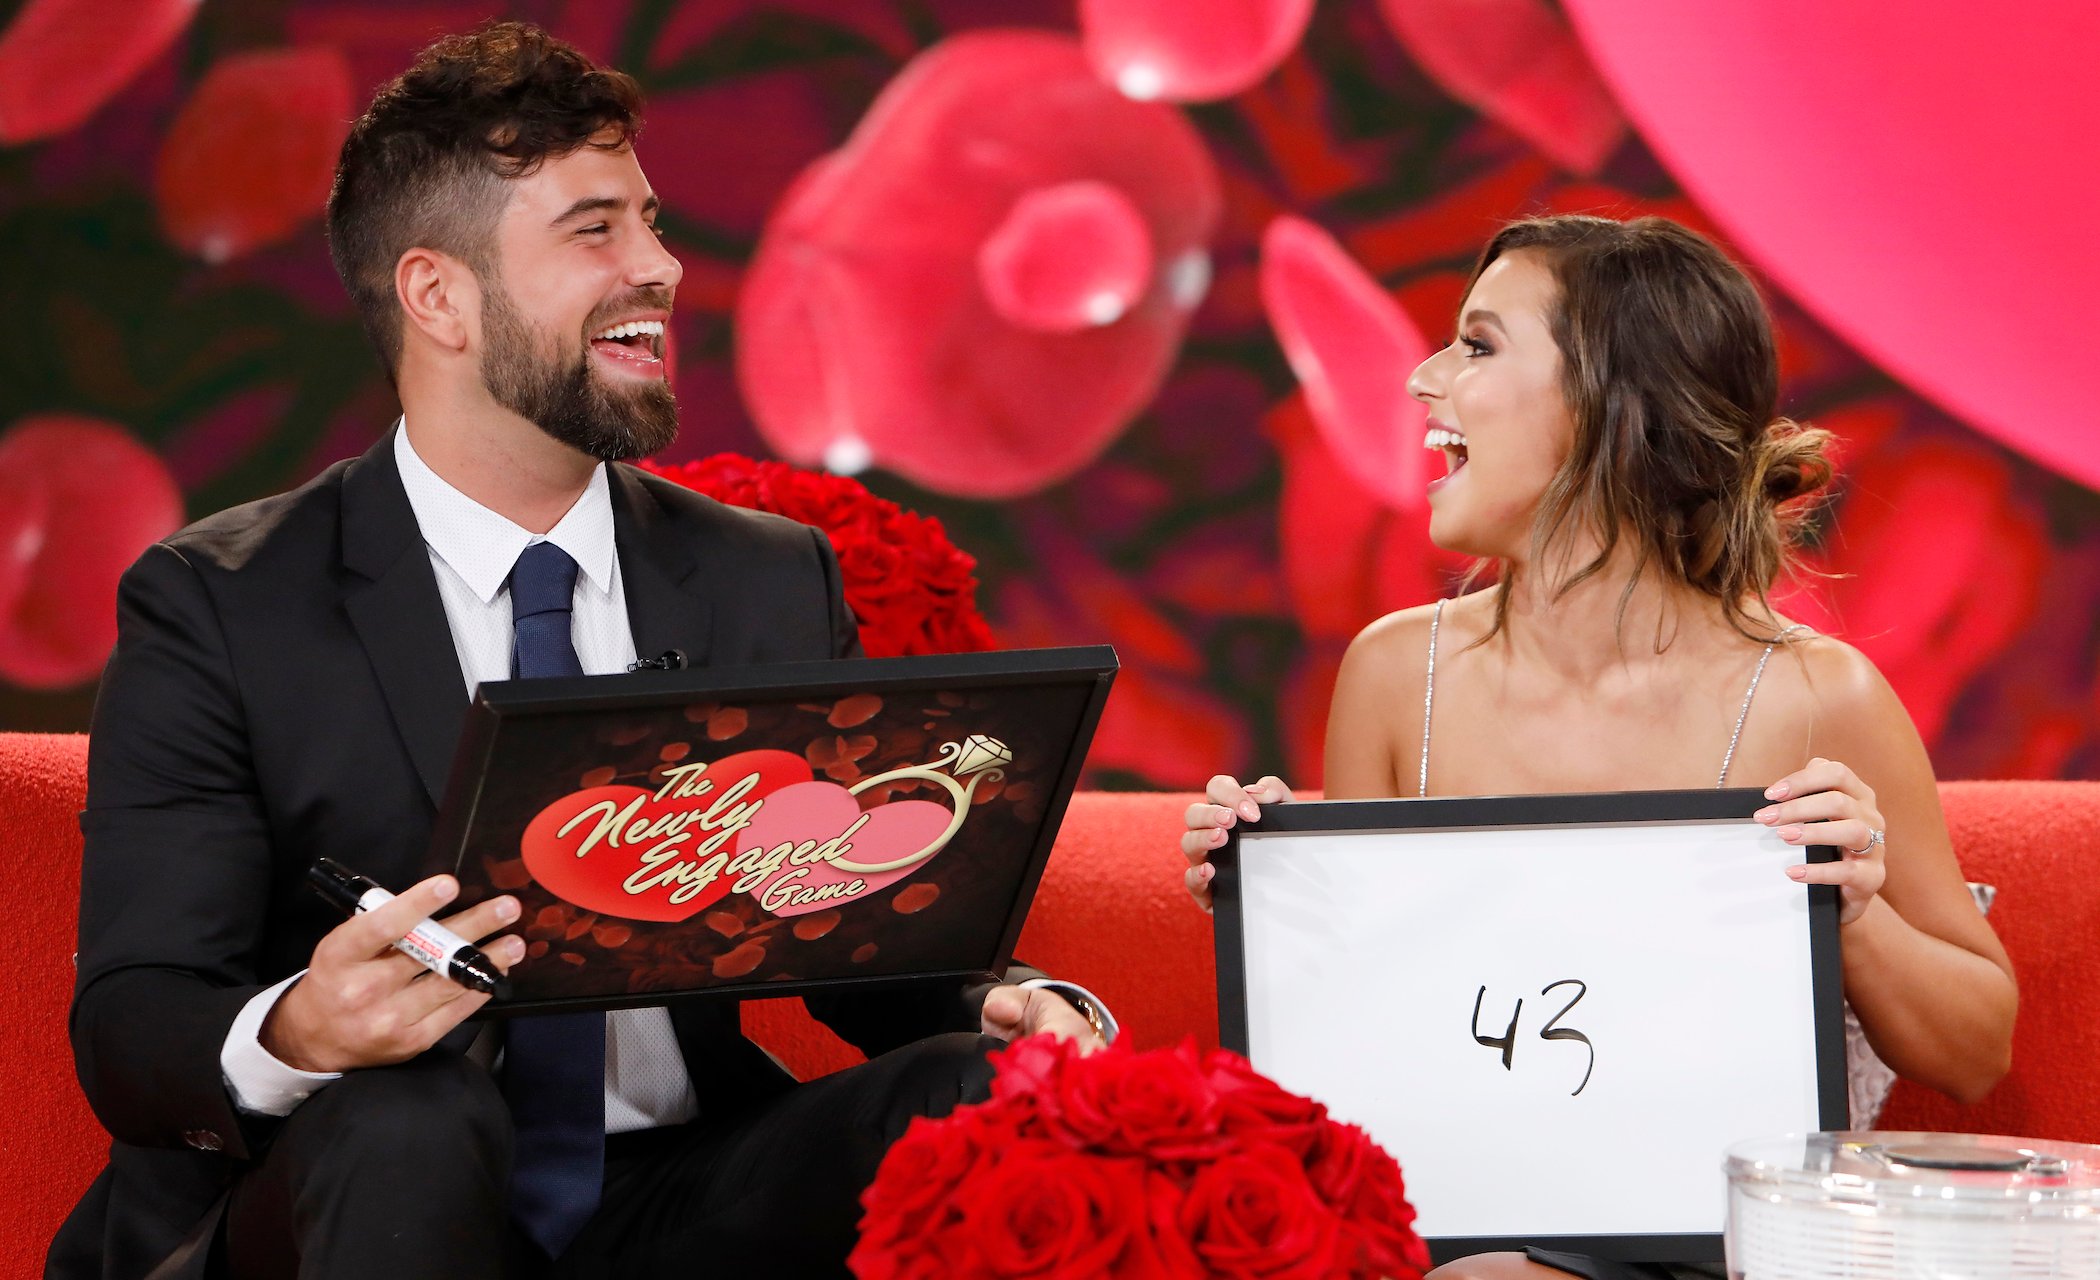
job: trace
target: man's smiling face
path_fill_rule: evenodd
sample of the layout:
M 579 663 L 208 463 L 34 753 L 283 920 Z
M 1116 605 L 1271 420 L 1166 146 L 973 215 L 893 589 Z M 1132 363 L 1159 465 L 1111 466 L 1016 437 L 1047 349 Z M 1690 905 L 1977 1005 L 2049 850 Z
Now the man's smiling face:
M 481 380 L 495 400 L 585 454 L 611 461 L 646 456 L 667 447 L 676 433 L 676 407 L 664 373 L 665 334 L 682 268 L 662 244 L 655 225 L 658 203 L 630 147 L 592 146 L 549 158 L 529 175 L 514 180 L 496 231 L 496 272 L 483 282 Z

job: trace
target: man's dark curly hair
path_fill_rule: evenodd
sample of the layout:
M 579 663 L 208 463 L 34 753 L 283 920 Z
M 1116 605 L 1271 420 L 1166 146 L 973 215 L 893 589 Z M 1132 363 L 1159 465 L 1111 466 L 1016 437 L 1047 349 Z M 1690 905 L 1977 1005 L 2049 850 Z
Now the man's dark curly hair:
M 485 278 L 491 276 L 496 221 L 507 201 L 505 181 L 530 175 L 547 159 L 591 145 L 613 150 L 628 144 L 640 129 L 641 94 L 632 77 L 599 67 L 574 47 L 529 24 L 497 20 L 466 34 L 445 37 L 423 50 L 409 69 L 379 91 L 341 149 L 326 224 L 334 263 L 391 377 L 402 351 L 403 322 L 393 283 L 398 260 L 410 248 L 430 248 L 462 260 Z

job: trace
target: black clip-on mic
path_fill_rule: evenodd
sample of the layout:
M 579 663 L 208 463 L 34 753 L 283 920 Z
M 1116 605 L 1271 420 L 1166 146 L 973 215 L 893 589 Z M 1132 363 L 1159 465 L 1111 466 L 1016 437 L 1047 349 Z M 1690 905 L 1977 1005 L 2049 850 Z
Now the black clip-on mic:
M 649 670 L 671 671 L 684 669 L 689 665 L 684 651 L 673 648 L 665 651 L 656 657 L 639 659 L 626 668 L 630 672 Z

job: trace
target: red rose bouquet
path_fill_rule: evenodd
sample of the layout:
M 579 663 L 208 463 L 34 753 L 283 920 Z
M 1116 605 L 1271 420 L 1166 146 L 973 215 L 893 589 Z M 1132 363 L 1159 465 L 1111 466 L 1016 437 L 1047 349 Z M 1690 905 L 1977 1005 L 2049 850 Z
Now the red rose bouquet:
M 917 1119 L 888 1154 L 863 1199 L 861 1238 L 848 1263 L 859 1280 L 1006 1277 L 1226 1277 L 1230 1280 L 1325 1280 L 1331 1276 L 1418 1280 L 1430 1264 L 1396 1162 L 1360 1129 L 1330 1120 L 1323 1105 L 1287 1092 L 1227 1051 L 1199 1055 L 1192 1046 L 1140 1053 L 1116 1048 L 1084 1056 L 1068 1044 L 1038 1035 L 1001 1053 L 990 1100 L 937 1120 Z
M 730 505 L 776 513 L 825 531 L 840 562 L 845 596 L 858 621 L 864 650 L 873 657 L 989 650 L 996 643 L 976 603 L 975 560 L 952 544 L 939 521 L 904 510 L 850 478 L 725 453 L 682 465 L 642 464 L 644 469 Z

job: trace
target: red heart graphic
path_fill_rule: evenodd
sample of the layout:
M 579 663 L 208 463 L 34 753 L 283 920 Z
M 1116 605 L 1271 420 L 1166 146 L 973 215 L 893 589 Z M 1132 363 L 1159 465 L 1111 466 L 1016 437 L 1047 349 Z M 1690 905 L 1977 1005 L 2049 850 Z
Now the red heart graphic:
M 2015 21 L 1985 6 L 1946 3 L 1904 7 L 1783 0 L 1751 4 L 1703 4 L 1669 0 L 1565 0 L 1565 12 L 1623 107 L 1664 165 L 1780 288 L 1892 375 L 1985 433 L 2089 487 L 2100 486 L 2100 438 L 2091 409 L 2100 395 L 2100 363 L 2072 354 L 2093 347 L 2089 301 L 2100 288 L 2100 260 L 2073 229 L 2100 196 L 2100 173 L 2082 143 L 2100 124 L 2100 98 L 2090 89 L 2092 51 L 2100 45 L 2100 8 L 2068 0 L 2023 7 Z
M 784 788 L 813 779 L 809 763 L 799 755 L 779 750 L 756 750 L 732 755 L 689 773 L 679 773 L 655 791 L 631 785 L 598 786 L 576 791 L 546 806 L 529 823 L 520 842 L 525 865 L 536 881 L 555 896 L 588 910 L 629 920 L 681 921 L 726 896 L 734 876 L 720 873 L 734 851 L 739 829 L 755 815 L 755 803 Z
M 858 825 L 840 851 L 842 858 L 865 867 L 906 859 L 939 838 L 953 820 L 954 811 L 945 805 L 919 800 L 894 801 L 864 812 L 853 792 L 834 783 L 812 781 L 781 790 L 737 837 L 737 851 L 780 851 L 832 840 Z M 937 854 L 885 871 L 855 871 L 822 861 L 796 866 L 784 856 L 776 869 L 761 878 L 750 891 L 761 907 L 777 916 L 791 917 L 870 895 L 928 865 Z M 847 894 L 843 890 L 857 881 L 864 887 Z

